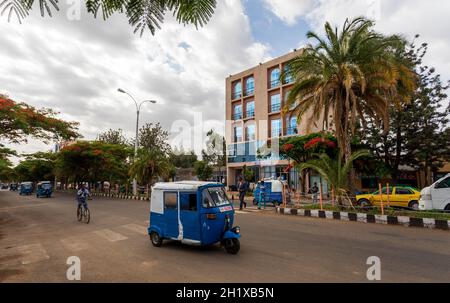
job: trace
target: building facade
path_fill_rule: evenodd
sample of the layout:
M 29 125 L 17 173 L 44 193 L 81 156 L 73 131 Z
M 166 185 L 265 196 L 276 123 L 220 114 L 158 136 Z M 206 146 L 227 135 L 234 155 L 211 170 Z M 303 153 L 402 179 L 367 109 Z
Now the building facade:
M 276 152 L 268 155 L 261 152 L 268 143 L 274 146 L 278 139 L 289 136 L 304 135 L 308 132 L 316 132 L 322 129 L 323 120 L 311 125 L 307 126 L 306 121 L 298 121 L 296 115 L 291 115 L 292 110 L 283 115 L 282 111 L 293 83 L 293 79 L 288 77 L 280 82 L 280 74 L 288 68 L 287 62 L 301 54 L 301 50 L 295 50 L 292 52 L 226 78 L 226 122 L 227 162 L 227 182 L 229 186 L 236 184 L 243 171 L 244 167 L 254 171 L 254 180 L 259 180 L 265 178 L 281 178 L 289 181 L 290 186 L 298 189 L 300 180 L 298 173 L 293 169 L 287 170 L 290 160 L 280 158 Z M 305 183 L 314 182 L 315 177 L 311 176 Z

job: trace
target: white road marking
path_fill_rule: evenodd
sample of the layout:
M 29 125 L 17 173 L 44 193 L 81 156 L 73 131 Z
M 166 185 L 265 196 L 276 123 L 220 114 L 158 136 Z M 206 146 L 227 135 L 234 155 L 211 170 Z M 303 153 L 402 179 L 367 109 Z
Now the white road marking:
M 103 238 L 111 242 L 114 242 L 128 239 L 127 237 L 122 235 L 122 234 L 115 232 L 109 229 L 104 229 L 100 230 L 94 231 L 94 233 Z
M 141 234 L 147 234 L 147 228 L 144 226 L 143 226 L 136 224 L 130 223 L 132 224 L 128 224 L 120 226 L 128 230 Z
M 65 248 L 66 249 L 70 251 L 78 252 L 80 251 L 88 248 L 88 243 L 82 239 L 78 237 L 72 237 L 68 238 L 62 239 L 60 241 Z
M 238 214 L 248 214 L 251 212 L 241 211 L 236 210 L 235 213 Z

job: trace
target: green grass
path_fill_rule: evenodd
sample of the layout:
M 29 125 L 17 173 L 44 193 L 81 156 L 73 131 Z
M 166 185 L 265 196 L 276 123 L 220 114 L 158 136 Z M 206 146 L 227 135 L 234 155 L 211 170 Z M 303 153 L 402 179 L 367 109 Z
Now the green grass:
M 411 211 L 399 209 L 391 208 L 384 208 L 384 214 L 390 216 L 404 216 L 418 218 L 431 218 L 441 220 L 450 220 L 450 213 L 445 213 L 437 211 Z M 351 213 L 363 213 L 375 215 L 381 215 L 381 209 L 376 207 L 369 209 L 355 209 L 344 207 L 333 206 L 329 204 L 323 204 L 323 210 L 332 211 L 343 211 Z M 316 204 L 311 204 L 309 205 L 302 205 L 299 209 L 312 210 L 320 210 L 320 205 Z

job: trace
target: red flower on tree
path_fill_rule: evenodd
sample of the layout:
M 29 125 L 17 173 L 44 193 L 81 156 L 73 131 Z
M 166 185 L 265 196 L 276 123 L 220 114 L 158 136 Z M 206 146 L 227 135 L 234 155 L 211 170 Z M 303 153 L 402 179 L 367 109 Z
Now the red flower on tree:
M 291 151 L 295 146 L 292 144 L 284 144 L 282 147 L 282 151 L 287 152 Z
M 329 148 L 336 148 L 336 143 L 328 139 L 320 137 L 317 137 L 312 139 L 304 145 L 304 148 L 308 150 L 309 149 L 315 148 L 321 145 L 322 146 Z

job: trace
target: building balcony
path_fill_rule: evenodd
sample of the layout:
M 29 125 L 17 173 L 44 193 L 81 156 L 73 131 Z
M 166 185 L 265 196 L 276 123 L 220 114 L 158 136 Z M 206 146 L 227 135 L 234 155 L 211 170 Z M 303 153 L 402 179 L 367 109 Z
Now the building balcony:
M 242 92 L 236 92 L 232 94 L 232 100 L 236 100 L 241 98 L 242 96 Z
M 280 128 L 275 128 L 277 129 L 272 129 L 271 132 L 271 138 L 276 138 L 281 137 L 283 136 L 282 131 L 282 129 Z
M 298 128 L 296 127 L 289 127 L 285 129 L 285 134 L 286 136 L 290 136 L 297 135 L 298 133 Z
M 255 115 L 255 111 L 253 110 L 248 110 L 246 113 L 246 118 L 253 118 Z
M 279 86 L 280 86 L 280 81 L 278 80 L 273 80 L 269 82 L 269 87 L 270 89 L 275 88 Z
M 233 115 L 233 120 L 241 120 L 243 117 L 242 113 L 237 113 Z
M 244 96 L 246 97 L 249 96 L 253 96 L 255 91 L 253 88 L 252 89 L 248 89 L 244 92 Z
M 281 104 L 277 103 L 278 104 L 272 104 L 270 108 L 272 110 L 270 111 L 271 113 L 280 112 L 281 108 Z
M 290 76 L 288 76 L 283 80 L 283 84 L 290 84 L 294 82 L 294 78 Z

